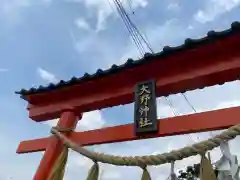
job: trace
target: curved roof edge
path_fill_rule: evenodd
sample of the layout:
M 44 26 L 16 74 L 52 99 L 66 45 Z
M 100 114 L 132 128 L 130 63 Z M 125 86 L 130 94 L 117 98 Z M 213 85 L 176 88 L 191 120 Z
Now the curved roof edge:
M 24 89 L 22 89 L 14 93 L 19 94 L 22 96 L 30 95 L 47 92 L 58 89 L 64 87 L 70 86 L 83 83 L 87 81 L 106 76 L 123 71 L 127 69 L 135 67 L 141 65 L 157 58 L 164 58 L 173 55 L 178 52 L 194 48 L 198 46 L 212 42 L 231 35 L 236 33 L 240 33 L 240 22 L 236 21 L 231 24 L 231 28 L 228 29 L 223 31 L 217 32 L 213 31 L 209 31 L 205 37 L 198 39 L 191 39 L 189 38 L 185 39 L 185 40 L 184 44 L 180 45 L 181 46 L 173 47 L 165 46 L 161 52 L 152 54 L 153 53 L 146 53 L 143 58 L 134 61 L 133 59 L 128 59 L 124 64 L 117 66 L 119 65 L 113 64 L 110 69 L 105 70 L 99 69 L 95 72 L 97 73 L 91 74 L 85 73 L 84 76 L 78 78 L 73 76 L 70 80 L 66 81 L 62 80 L 58 82 L 60 83 L 55 84 L 51 83 L 49 85 L 45 86 L 40 86 L 37 88 L 32 88 L 28 90 Z

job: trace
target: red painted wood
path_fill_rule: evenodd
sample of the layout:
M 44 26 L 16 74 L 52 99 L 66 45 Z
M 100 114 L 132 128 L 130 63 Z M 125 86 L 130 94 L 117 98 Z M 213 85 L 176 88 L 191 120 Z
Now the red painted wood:
M 47 101 L 52 100 L 58 101 L 61 99 L 72 97 L 84 93 L 88 93 L 87 89 L 94 86 L 109 82 L 108 79 L 114 84 L 108 84 L 108 87 L 122 82 L 115 82 L 116 79 L 120 80 L 120 79 L 124 80 L 124 84 L 131 81 L 133 77 L 128 75 L 133 75 L 134 79 L 138 77 L 139 78 L 146 77 L 155 77 L 156 74 L 153 74 L 153 71 L 158 74 L 165 70 L 165 72 L 172 72 L 166 68 L 172 67 L 180 69 L 179 67 L 183 68 L 187 65 L 192 65 L 192 64 L 200 66 L 208 64 L 212 62 L 216 63 L 220 60 L 218 58 L 224 56 L 229 58 L 226 59 L 230 59 L 235 56 L 239 56 L 239 50 L 238 46 L 240 43 L 240 34 L 233 34 L 230 36 L 214 41 L 210 43 L 206 43 L 192 49 L 190 48 L 170 56 L 165 57 L 160 59 L 156 57 L 157 58 L 146 63 L 138 66 L 134 68 L 113 74 L 103 78 L 99 78 L 92 81 L 88 81 L 74 86 L 69 86 L 64 88 L 60 88 L 56 90 L 49 92 L 32 95 L 24 97 L 31 103 L 36 104 L 42 104 Z M 97 92 L 98 90 L 105 87 L 97 86 Z M 70 90 L 73 94 L 67 94 L 64 92 L 69 92 Z M 42 98 L 47 96 L 50 98 L 46 100 Z M 59 97 L 59 92 L 63 96 Z M 92 88 L 91 92 L 95 90 Z M 159 66 L 163 64 L 165 66 Z M 139 77 L 139 73 L 142 75 Z M 211 62 L 208 60 L 211 59 Z
M 63 145 L 59 139 L 55 137 L 52 137 L 48 143 L 46 147 L 46 150 L 41 161 L 36 173 L 33 179 L 36 180 L 46 180 L 50 173 L 50 172 L 54 165 L 56 161 L 63 149 Z M 78 120 L 78 118 L 73 111 L 68 110 L 68 111 L 62 113 L 62 114 L 57 126 L 60 128 L 75 128 Z M 68 136 L 68 134 L 65 135 Z
M 159 133 L 144 137 L 135 137 L 133 129 L 133 124 L 130 124 L 112 127 L 83 132 L 75 132 L 70 134 L 69 138 L 74 141 L 74 142 L 84 146 L 90 145 L 110 143 L 144 139 L 147 138 L 152 138 L 184 134 L 200 132 L 208 131 L 225 129 L 229 127 L 240 123 L 240 107 L 234 107 L 230 108 L 218 110 L 199 113 L 169 118 L 159 120 Z M 37 140 L 32 140 L 21 143 L 18 149 L 18 153 L 24 153 L 36 151 L 42 151 L 46 146 L 41 141 L 43 140 L 39 139 Z M 44 141 L 47 139 L 43 139 Z
M 201 87 L 215 85 L 221 83 L 238 79 L 240 75 L 240 55 L 238 59 L 234 59 L 223 62 L 218 64 L 214 63 L 211 66 L 194 68 L 184 71 L 184 68 L 181 73 L 175 74 L 170 74 L 166 76 L 162 76 L 157 78 L 156 84 L 157 90 L 157 96 L 163 96 L 169 93 L 173 94 L 175 93 L 182 92 L 183 88 L 194 89 Z M 100 108 L 105 108 L 111 106 L 133 102 L 134 96 L 133 98 L 134 84 L 126 84 L 126 85 L 118 88 L 120 89 L 105 89 L 105 92 L 100 91 L 100 92 L 87 95 L 83 97 L 78 97 L 61 102 L 56 103 L 38 107 L 38 106 L 33 107 L 29 110 L 31 118 L 37 121 L 43 121 L 50 118 L 50 119 L 58 117 L 60 113 L 64 107 L 64 102 L 72 106 L 80 112 L 84 112 L 94 110 Z
M 61 111 L 64 107 L 64 103 L 74 106 L 80 112 L 84 112 L 108 107 L 123 104 L 129 103 L 133 101 L 133 88 L 137 82 L 152 79 L 157 80 L 157 96 L 163 96 L 171 94 L 218 84 L 239 79 L 240 69 L 240 52 L 238 47 L 240 47 L 240 34 L 237 34 L 230 37 L 207 44 L 201 46 L 191 50 L 187 50 L 165 58 L 153 60 L 147 63 L 131 69 L 91 81 L 86 82 L 79 85 L 63 88 L 51 92 L 28 96 L 26 98 L 31 103 L 28 107 L 31 118 L 37 121 L 42 121 L 59 117 Z
M 20 143 L 16 152 L 20 154 L 21 153 L 27 153 L 32 152 L 45 151 L 47 146 L 51 140 L 53 138 L 51 137 L 46 137 L 48 138 L 43 138 L 32 140 L 23 141 Z
M 239 79 L 240 73 L 240 33 L 209 43 L 196 48 L 180 52 L 175 55 L 160 59 L 156 59 L 146 64 L 114 74 L 104 78 L 100 78 L 77 85 L 60 89 L 50 92 L 26 96 L 25 99 L 29 102 L 28 107 L 30 118 L 40 121 L 61 117 L 57 127 L 64 128 L 75 127 L 78 119 L 75 114 L 88 111 L 129 103 L 133 101 L 133 88 L 137 82 L 151 79 L 155 79 L 157 83 L 157 96 L 165 96 L 171 94 L 218 84 Z M 155 134 L 150 135 L 143 137 L 135 137 L 132 124 L 125 125 L 84 132 L 72 133 L 64 134 L 75 142 L 84 146 L 89 145 L 109 143 L 175 135 L 214 130 L 224 129 L 236 124 L 240 123 L 240 107 L 232 108 L 165 119 L 159 120 L 159 131 Z M 33 152 L 45 150 L 45 152 L 38 169 L 33 180 L 46 180 L 53 166 L 63 149 L 62 142 L 53 136 L 52 137 L 22 142 L 19 146 L 17 152 L 20 153 Z M 66 108 L 66 104 L 72 107 L 76 112 L 70 110 L 63 112 Z

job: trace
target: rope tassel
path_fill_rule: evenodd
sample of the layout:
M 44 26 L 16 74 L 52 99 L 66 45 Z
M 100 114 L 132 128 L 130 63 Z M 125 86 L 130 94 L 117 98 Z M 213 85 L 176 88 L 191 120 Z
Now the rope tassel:
M 213 167 L 209 159 L 206 159 L 208 158 L 204 155 L 206 154 L 202 155 L 201 159 L 200 168 L 200 180 L 217 180 L 216 175 L 215 175 Z
M 209 139 L 178 150 L 175 150 L 168 153 L 159 154 L 155 155 L 147 156 L 136 156 L 132 157 L 122 156 L 106 155 L 108 154 L 94 152 L 80 146 L 72 141 L 66 137 L 55 128 L 52 129 L 52 133 L 62 140 L 64 144 L 73 150 L 95 161 L 121 166 L 139 166 L 139 158 L 143 164 L 150 165 L 158 165 L 167 163 L 178 160 L 181 160 L 188 157 L 196 155 L 203 152 L 204 151 L 209 150 L 207 151 L 214 149 L 214 148 L 219 146 L 222 142 L 223 141 L 228 141 L 234 138 L 238 135 L 240 135 L 240 124 L 230 128 L 226 131 L 222 133 L 221 134 Z
M 94 162 L 94 163 L 90 170 L 89 169 L 87 180 L 98 180 L 99 174 L 99 164 L 96 162 Z
M 64 149 L 60 155 L 53 168 L 51 171 L 51 172 L 47 180 L 63 180 L 64 175 L 67 161 L 68 157 L 68 148 L 66 147 L 64 147 Z
M 177 176 L 174 171 L 175 162 L 173 162 L 175 161 L 171 162 L 171 169 L 170 176 L 170 180 L 178 180 Z
M 151 180 L 150 174 L 149 173 L 146 167 L 144 167 L 143 170 L 143 172 L 141 180 Z

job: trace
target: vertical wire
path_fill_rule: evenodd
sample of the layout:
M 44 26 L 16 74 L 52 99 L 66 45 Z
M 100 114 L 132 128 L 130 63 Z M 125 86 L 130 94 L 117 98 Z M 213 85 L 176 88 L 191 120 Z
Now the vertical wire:
M 126 18 L 126 12 L 125 12 L 123 7 L 122 6 L 121 2 L 117 0 L 113 0 L 115 4 L 115 5 L 117 8 L 118 12 L 122 19 L 128 31 L 134 42 L 137 47 L 138 50 L 142 57 L 144 54 L 144 48 L 142 46 L 141 42 L 131 27 L 131 25 L 128 18 Z

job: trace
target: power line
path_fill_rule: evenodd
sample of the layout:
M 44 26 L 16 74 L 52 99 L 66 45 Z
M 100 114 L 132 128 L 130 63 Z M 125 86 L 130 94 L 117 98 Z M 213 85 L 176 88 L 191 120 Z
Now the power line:
M 134 42 L 137 47 L 138 51 L 140 52 L 141 56 L 143 56 L 145 51 L 144 48 L 143 41 L 145 45 L 152 53 L 152 50 L 145 38 L 142 35 L 136 26 L 131 20 L 129 16 L 125 10 L 120 0 L 113 0 L 114 3 L 117 9 L 118 13 L 122 19 L 130 35 Z
M 188 104 L 195 113 L 197 113 L 197 111 L 194 107 L 193 104 L 192 104 L 184 93 L 181 93 L 184 98 Z M 209 131 L 210 136 L 212 136 L 213 138 L 214 135 L 212 131 Z
M 150 45 L 150 44 L 143 36 L 136 26 L 131 20 L 129 16 L 125 10 L 121 2 L 122 1 L 117 0 L 113 0 L 114 3 L 116 7 L 117 11 L 124 23 L 132 39 L 141 55 L 142 57 L 144 54 L 144 46 L 142 42 L 144 42 L 145 46 L 153 53 L 153 51 Z M 168 103 L 170 108 L 172 109 L 174 116 L 175 116 L 178 114 L 174 107 L 172 102 L 171 101 L 168 97 L 164 97 Z M 129 0 L 129 4 L 131 3 L 130 0 Z
M 179 115 L 177 111 L 174 107 L 172 102 L 168 97 L 164 97 L 172 111 L 174 116 L 175 116 Z
M 150 46 L 149 42 L 147 42 L 147 41 L 143 36 L 139 30 L 136 26 L 131 20 L 129 17 L 129 15 L 125 12 L 126 17 L 131 25 L 139 36 L 140 36 L 142 40 L 151 52 L 153 53 L 153 51 L 151 47 Z
M 130 10 L 132 13 L 133 15 L 135 13 L 133 9 L 131 4 L 132 2 L 132 0 L 127 0 L 128 5 Z
M 121 1 L 119 0 L 113 0 L 114 3 L 116 7 L 117 11 L 124 23 L 130 35 L 138 50 L 142 57 L 144 54 L 144 47 L 143 42 L 145 45 L 151 53 L 154 53 L 152 48 L 151 48 L 150 44 L 141 33 L 134 23 L 131 20 L 129 16 L 125 10 Z M 173 112 L 174 116 L 178 115 L 178 114 L 171 101 L 168 97 L 165 97 L 165 98 Z M 196 112 L 196 110 L 192 104 L 190 102 L 184 93 L 181 93 L 189 106 L 190 106 L 193 111 Z M 131 10 L 131 0 L 128 0 L 128 3 Z
M 195 113 L 197 112 L 192 103 L 188 100 L 187 96 L 183 93 L 181 93 L 187 103 Z
M 144 51 L 142 47 L 141 48 L 141 43 L 140 43 L 138 38 L 136 36 L 134 32 L 131 27 L 131 25 L 128 20 L 127 20 L 124 12 L 122 8 L 121 7 L 121 3 L 117 0 L 113 0 L 114 3 L 116 7 L 117 11 L 124 23 L 124 24 L 128 31 L 130 35 L 138 50 L 141 55 L 143 55 Z

